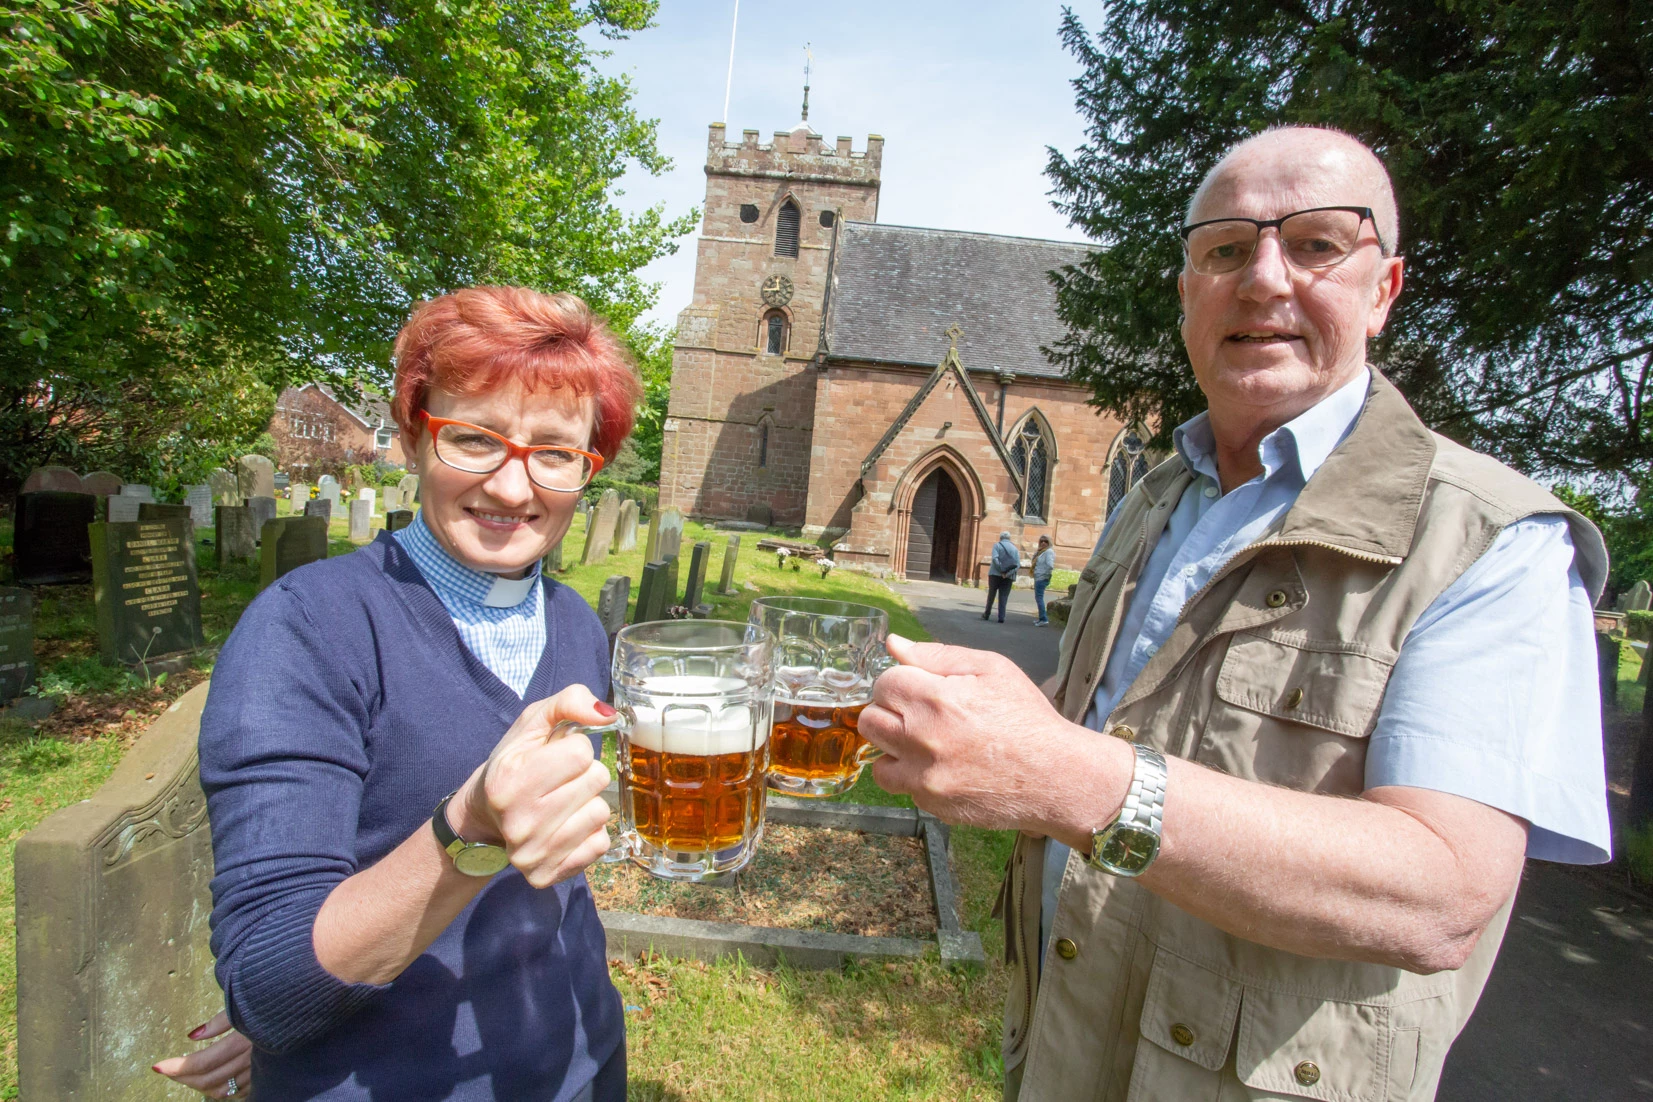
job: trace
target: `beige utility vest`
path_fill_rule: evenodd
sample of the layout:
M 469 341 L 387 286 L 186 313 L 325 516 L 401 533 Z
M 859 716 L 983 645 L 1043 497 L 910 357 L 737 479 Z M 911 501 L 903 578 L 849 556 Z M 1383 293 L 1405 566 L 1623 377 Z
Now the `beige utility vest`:
M 1526 477 L 1427 430 L 1393 386 L 1376 372 L 1356 427 L 1311 478 L 1291 509 L 1258 541 L 1228 562 L 1188 604 L 1171 635 L 1108 715 L 1103 729 L 1246 780 L 1346 798 L 1363 792 L 1366 746 L 1402 643 L 1417 617 L 1516 519 L 1560 513 L 1570 521 L 1577 565 L 1594 601 L 1605 579 L 1606 551 L 1595 528 Z M 1389 1102 L 1433 1098 L 1446 1052 L 1476 1003 L 1502 939 L 1510 905 L 1491 923 L 1462 969 L 1425 976 L 1388 966 L 1304 957 L 1237 938 L 1180 910 L 1133 882 L 1094 870 L 1073 853 L 1063 875 L 1048 955 L 1039 958 L 1043 841 L 1023 836 L 1015 847 L 1000 898 L 1011 977 L 1003 1031 L 1008 1094 L 1026 1102 L 1182 1102 L 1186 1100 L 1323 1099 L 1329 1102 Z M 1107 537 L 1082 573 L 1060 654 L 1056 705 L 1071 722 L 1084 719 L 1144 563 L 1193 474 L 1176 457 L 1152 470 L 1124 501 Z

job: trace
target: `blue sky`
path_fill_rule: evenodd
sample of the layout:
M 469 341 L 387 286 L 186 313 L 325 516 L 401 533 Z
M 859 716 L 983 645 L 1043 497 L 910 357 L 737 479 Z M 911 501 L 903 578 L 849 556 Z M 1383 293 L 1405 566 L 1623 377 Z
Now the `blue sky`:
M 704 146 L 708 123 L 725 120 L 731 135 L 755 127 L 767 142 L 773 131 L 790 129 L 799 120 L 805 42 L 813 43 L 810 124 L 828 140 L 849 134 L 860 151 L 869 132 L 886 138 L 879 217 L 882 222 L 1071 240 L 1083 239 L 1050 204 L 1044 169 L 1047 145 L 1070 151 L 1083 139 L 1070 84 L 1079 67 L 1056 38 L 1062 5 L 1038 0 L 882 0 L 818 0 L 810 5 L 741 0 L 729 118 L 722 120 L 733 0 L 663 0 L 655 27 L 622 42 L 602 44 L 613 52 L 601 68 L 631 75 L 639 113 L 659 120 L 659 144 L 675 165 L 661 178 L 632 173 L 623 182 L 622 207 L 636 210 L 662 201 L 673 216 L 700 205 L 704 196 Z M 692 295 L 695 236 L 683 238 L 677 255 L 653 263 L 644 274 L 664 285 L 651 319 L 670 324 Z M 1074 8 L 1090 26 L 1102 19 L 1101 5 L 1074 0 Z

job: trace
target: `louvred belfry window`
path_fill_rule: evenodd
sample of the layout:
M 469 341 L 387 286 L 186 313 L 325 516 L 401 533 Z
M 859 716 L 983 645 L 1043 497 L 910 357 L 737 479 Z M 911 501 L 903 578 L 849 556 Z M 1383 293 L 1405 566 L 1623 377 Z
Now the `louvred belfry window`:
M 775 255 L 796 258 L 799 254 L 799 240 L 801 217 L 800 208 L 789 198 L 782 205 L 777 215 L 775 251 Z

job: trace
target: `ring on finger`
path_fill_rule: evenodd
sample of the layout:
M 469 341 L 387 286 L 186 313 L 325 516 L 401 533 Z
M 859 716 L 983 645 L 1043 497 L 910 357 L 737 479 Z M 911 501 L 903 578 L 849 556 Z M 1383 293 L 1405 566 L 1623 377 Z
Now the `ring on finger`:
M 235 1078 L 232 1075 L 228 1080 L 226 1085 L 225 1096 L 230 1097 L 237 1095 L 239 1088 Z

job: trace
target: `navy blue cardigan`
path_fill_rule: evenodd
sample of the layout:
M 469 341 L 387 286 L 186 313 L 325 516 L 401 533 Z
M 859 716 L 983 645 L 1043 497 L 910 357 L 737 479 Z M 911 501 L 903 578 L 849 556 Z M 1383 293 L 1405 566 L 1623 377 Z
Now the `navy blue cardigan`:
M 467 778 L 522 710 L 523 702 L 464 646 L 446 610 L 400 546 L 384 535 L 352 554 L 309 565 L 280 578 L 249 606 L 219 657 L 200 728 L 201 779 L 208 798 L 215 864 L 212 950 L 232 1020 L 255 1044 L 253 1077 L 262 1102 L 293 1100 L 566 1100 L 581 1090 L 623 1042 L 622 1009 L 607 972 L 604 935 L 584 876 L 536 892 L 513 868 L 497 876 L 414 963 L 387 986 L 344 984 L 322 968 L 313 951 L 312 927 L 324 899 L 342 880 L 377 861 L 427 823 L 434 805 Z M 609 682 L 606 639 L 595 614 L 575 592 L 547 579 L 547 646 L 526 695 L 532 701 L 579 682 L 606 699 Z

